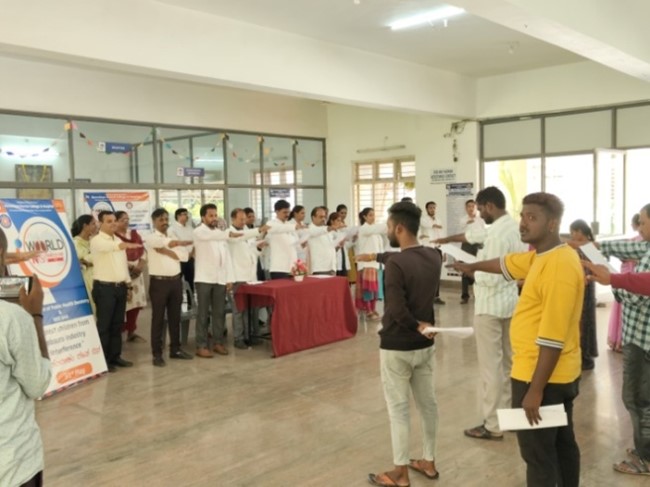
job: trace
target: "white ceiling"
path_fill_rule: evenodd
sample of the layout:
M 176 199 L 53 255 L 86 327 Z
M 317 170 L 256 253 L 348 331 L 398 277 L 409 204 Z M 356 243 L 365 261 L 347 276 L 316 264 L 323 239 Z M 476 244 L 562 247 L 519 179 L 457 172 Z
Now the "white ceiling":
M 448 71 L 475 77 L 482 77 L 581 61 L 583 57 L 475 16 L 467 14 L 450 19 L 448 27 L 444 28 L 441 24 L 394 32 L 387 27 L 391 21 L 435 8 L 444 3 L 437 0 L 360 0 L 359 6 L 350 0 L 157 0 L 182 8 L 284 31 L 417 63 Z

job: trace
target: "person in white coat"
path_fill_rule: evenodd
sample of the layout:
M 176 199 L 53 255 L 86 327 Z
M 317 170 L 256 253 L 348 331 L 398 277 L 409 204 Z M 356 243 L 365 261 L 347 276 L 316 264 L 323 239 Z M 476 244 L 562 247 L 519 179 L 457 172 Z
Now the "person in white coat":
M 420 223 L 419 240 L 423 245 L 431 247 L 438 252 L 443 262 L 444 262 L 443 254 L 440 248 L 440 244 L 435 243 L 436 240 L 444 237 L 444 226 L 442 222 L 436 215 L 437 206 L 435 202 L 430 201 L 425 204 L 425 212 L 423 212 Z M 435 296 L 434 304 L 442 305 L 446 304 L 445 301 L 440 298 L 440 290 L 438 286 Z
M 351 262 L 348 253 L 349 248 L 354 245 L 353 239 L 349 236 L 348 231 L 343 220 L 342 220 L 339 212 L 334 212 L 329 215 L 327 223 L 327 227 L 335 227 L 336 231 L 330 234 L 335 246 L 336 256 L 336 275 L 347 278 L 351 267 Z
M 306 240 L 308 248 L 310 268 L 311 274 L 318 275 L 335 275 L 336 271 L 336 250 L 334 241 L 332 238 L 332 232 L 336 232 L 338 226 L 327 226 L 326 223 L 327 216 L 325 208 L 321 206 L 313 209 L 311 213 L 312 223 L 306 231 Z
M 297 250 L 298 241 L 297 230 L 303 227 L 301 224 L 289 220 L 290 208 L 290 204 L 285 200 L 280 200 L 275 203 L 274 207 L 276 218 L 267 223 L 268 227 L 267 235 L 266 239 L 269 245 L 270 257 L 269 271 L 271 279 L 279 279 L 291 277 L 291 269 L 298 259 Z
M 374 262 L 357 262 L 357 272 L 356 295 L 355 303 L 358 310 L 365 313 L 367 319 L 376 320 L 381 318 L 376 311 L 376 301 L 382 297 L 380 292 L 382 288 L 381 264 Z M 387 233 L 387 227 L 385 223 L 375 223 L 375 214 L 374 209 L 366 207 L 359 214 L 359 226 L 357 245 L 357 254 L 375 254 L 384 252 L 384 240 Z
M 234 276 L 230 255 L 227 243 L 228 238 L 238 237 L 243 234 L 221 230 L 217 227 L 218 223 L 217 207 L 213 204 L 205 204 L 200 208 L 201 223 L 194 231 L 195 257 L 195 286 L 198 302 L 198 316 L 196 326 L 196 355 L 202 358 L 212 358 L 215 352 L 221 355 L 225 355 L 229 353 L 224 344 L 226 294 L 232 287 Z M 211 337 L 208 336 L 208 327 L 209 315 L 211 320 Z
M 258 228 L 247 228 L 245 210 L 236 207 L 231 213 L 231 221 L 230 232 L 243 234 L 239 237 L 228 239 L 228 245 L 232 262 L 234 277 L 233 287 L 230 296 L 232 311 L 232 324 L 235 348 L 245 349 L 249 346 L 260 342 L 253 336 L 257 335 L 258 323 L 257 313 L 252 313 L 251 327 L 248 326 L 248 312 L 237 308 L 234 297 L 239 287 L 247 282 L 257 281 L 257 264 L 261 247 L 267 244 L 262 240 L 258 240 L 259 236 L 264 234 L 268 228 L 266 225 Z M 252 336 L 247 336 L 250 329 Z

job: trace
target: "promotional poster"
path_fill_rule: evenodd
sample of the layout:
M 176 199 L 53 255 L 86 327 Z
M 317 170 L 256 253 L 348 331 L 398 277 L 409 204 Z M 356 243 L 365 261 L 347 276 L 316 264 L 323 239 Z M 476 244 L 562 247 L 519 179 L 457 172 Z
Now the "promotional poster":
M 5 199 L 0 201 L 0 225 L 7 236 L 9 252 L 41 252 L 36 258 L 8 266 L 11 275 L 37 275 L 42 285 L 44 293 L 43 319 L 45 336 L 53 369 L 53 378 L 46 392 L 46 396 L 106 372 L 107 368 L 91 307 L 81 273 L 80 266 L 71 237 L 64 206 L 62 200 L 31 200 Z

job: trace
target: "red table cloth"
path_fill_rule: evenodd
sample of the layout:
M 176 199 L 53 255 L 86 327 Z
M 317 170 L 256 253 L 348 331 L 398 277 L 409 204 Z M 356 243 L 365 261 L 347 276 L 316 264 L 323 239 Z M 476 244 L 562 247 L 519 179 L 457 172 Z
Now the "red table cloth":
M 298 351 L 312 348 L 355 336 L 357 329 L 357 315 L 353 303 L 347 279 L 342 277 L 317 278 L 307 277 L 301 283 L 290 279 L 280 279 L 252 285 L 246 284 L 239 286 L 235 297 L 237 308 L 243 310 L 250 306 L 255 307 L 274 306 L 270 326 L 272 339 L 273 354 L 277 357 Z

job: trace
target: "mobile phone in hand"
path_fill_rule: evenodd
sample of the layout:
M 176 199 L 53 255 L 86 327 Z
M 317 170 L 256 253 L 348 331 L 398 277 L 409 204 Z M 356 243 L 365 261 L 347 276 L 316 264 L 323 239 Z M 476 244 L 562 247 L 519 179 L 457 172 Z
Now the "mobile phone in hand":
M 32 276 L 8 276 L 6 277 L 0 277 L 0 299 L 11 300 L 17 300 L 20 294 L 20 289 L 24 287 L 28 295 L 32 287 Z

